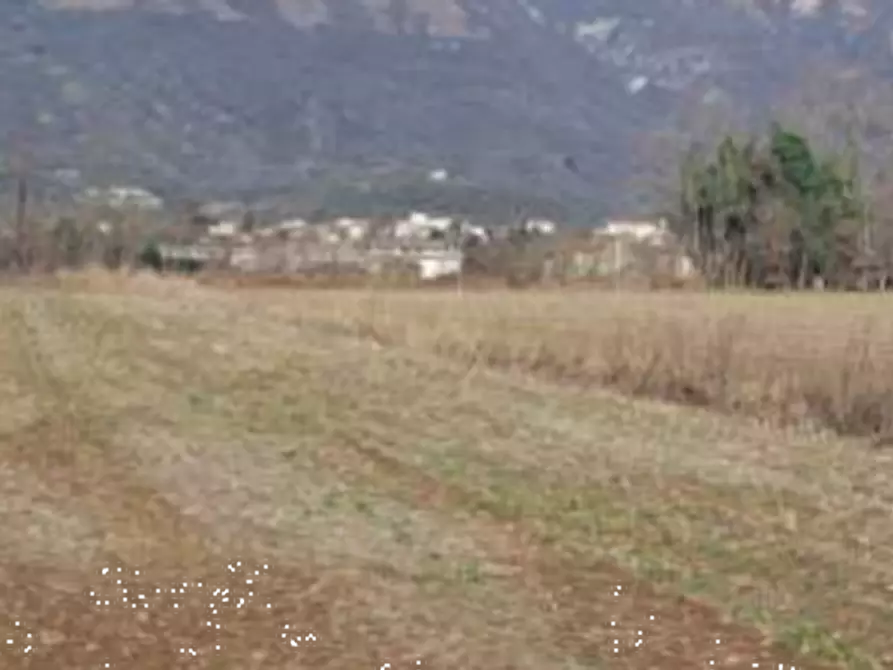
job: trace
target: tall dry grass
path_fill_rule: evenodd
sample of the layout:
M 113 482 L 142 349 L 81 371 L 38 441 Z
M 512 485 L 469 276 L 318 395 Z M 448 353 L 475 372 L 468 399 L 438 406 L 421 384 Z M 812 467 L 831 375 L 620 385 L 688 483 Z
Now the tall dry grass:
M 201 291 L 200 282 L 225 289 L 248 288 L 255 298 L 300 323 L 375 340 L 383 345 L 404 346 L 460 360 L 469 365 L 512 369 L 574 384 L 603 386 L 628 393 L 745 414 L 779 424 L 806 424 L 846 434 L 873 437 L 878 444 L 893 443 L 893 296 L 878 294 L 791 293 L 776 294 L 586 290 L 514 290 L 479 287 L 443 287 L 439 290 L 370 286 L 361 290 L 349 281 L 340 286 L 282 279 L 272 283 L 292 290 L 273 290 L 269 281 L 160 278 L 150 273 L 111 273 L 95 267 L 85 272 L 56 273 L 55 284 L 72 290 L 133 291 L 164 295 L 190 290 Z
M 576 383 L 601 385 L 627 392 L 747 414 L 782 424 L 807 423 L 848 434 L 883 438 L 893 434 L 893 298 L 884 295 L 826 294 L 756 295 L 752 294 L 613 292 L 511 292 L 313 291 L 261 292 L 306 324 L 321 324 L 389 344 L 413 347 L 468 362 L 469 366 L 509 368 Z

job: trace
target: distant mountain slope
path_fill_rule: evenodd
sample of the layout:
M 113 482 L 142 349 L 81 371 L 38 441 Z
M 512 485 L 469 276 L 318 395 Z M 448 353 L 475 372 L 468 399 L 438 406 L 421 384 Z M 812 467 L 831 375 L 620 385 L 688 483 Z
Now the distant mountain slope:
M 0 132 L 10 148 L 24 147 L 44 174 L 66 174 L 75 167 L 85 182 L 133 180 L 179 193 L 264 192 L 350 170 L 427 170 L 444 167 L 471 183 L 559 197 L 588 197 L 604 211 L 629 207 L 623 186 L 637 166 L 636 149 L 647 132 L 668 128 L 695 101 L 721 99 L 730 108 L 759 110 L 797 86 L 806 71 L 820 64 L 832 71 L 861 67 L 867 91 L 890 72 L 891 9 L 875 1 L 827 3 L 759 0 L 333 0 L 8 0 L 0 26 Z

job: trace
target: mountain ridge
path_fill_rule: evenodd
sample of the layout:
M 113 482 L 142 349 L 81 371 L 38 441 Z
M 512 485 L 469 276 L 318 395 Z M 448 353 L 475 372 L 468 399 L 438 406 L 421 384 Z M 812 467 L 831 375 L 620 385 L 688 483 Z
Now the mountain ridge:
M 472 183 L 566 198 L 590 198 L 596 208 L 622 210 L 635 206 L 625 186 L 643 161 L 637 145 L 651 133 L 674 128 L 693 106 L 735 111 L 759 119 L 821 59 L 831 76 L 854 68 L 865 81 L 858 92 L 870 91 L 890 69 L 889 29 L 893 27 L 892 10 L 872 1 L 831 3 L 650 0 L 634 5 L 613 0 L 491 0 L 251 0 L 21 0 L 9 9 L 11 21 L 0 23 L 0 87 L 15 94 L 0 110 L 0 130 L 9 147 L 24 146 L 44 175 L 77 169 L 83 182 L 98 183 L 124 179 L 186 194 L 235 190 L 259 193 L 350 172 L 446 169 Z

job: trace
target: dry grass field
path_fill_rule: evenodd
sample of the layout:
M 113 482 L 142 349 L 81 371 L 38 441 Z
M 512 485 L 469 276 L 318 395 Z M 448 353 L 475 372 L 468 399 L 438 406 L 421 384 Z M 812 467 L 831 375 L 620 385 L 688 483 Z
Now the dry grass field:
M 295 306 L 294 316 L 307 324 L 352 333 L 384 345 L 407 347 L 452 358 L 474 368 L 480 366 L 522 371 L 555 381 L 612 388 L 628 393 L 740 413 L 782 425 L 809 424 L 851 435 L 874 436 L 880 440 L 893 437 L 893 296 L 878 294 L 755 294 L 604 291 L 507 291 L 461 292 L 440 289 L 435 291 L 339 291 L 335 299 L 331 291 L 289 292 L 276 303 Z
M 153 668 L 511 669 L 630 668 L 893 668 L 893 452 L 821 427 L 849 428 L 887 422 L 893 318 L 881 297 L 484 293 L 461 296 L 444 292 L 220 290 L 183 281 L 84 274 L 53 283 L 0 287 L 0 528 L 0 668 Z

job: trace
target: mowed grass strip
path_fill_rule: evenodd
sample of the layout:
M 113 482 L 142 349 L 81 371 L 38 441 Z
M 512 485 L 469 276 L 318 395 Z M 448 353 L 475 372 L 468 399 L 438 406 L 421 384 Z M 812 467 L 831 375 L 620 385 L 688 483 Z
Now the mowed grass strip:
M 506 667 L 563 667 L 559 659 L 573 658 L 580 668 L 602 663 L 705 663 L 717 653 L 713 632 L 725 640 L 721 668 L 782 659 L 780 649 L 761 649 L 759 633 L 723 622 L 721 610 L 754 623 L 814 658 L 865 668 L 882 655 L 884 557 L 880 541 L 889 529 L 871 515 L 870 499 L 890 494 L 884 478 L 870 477 L 864 460 L 853 459 L 852 472 L 828 473 L 805 456 L 811 448 L 818 462 L 837 462 L 849 445 L 830 439 L 788 435 L 735 420 L 587 391 L 573 391 L 520 375 L 474 370 L 405 347 L 387 348 L 296 320 L 281 308 L 250 307 L 248 300 L 192 293 L 184 299 L 46 292 L 29 298 L 38 302 L 24 311 L 50 335 L 32 339 L 55 365 L 55 376 L 74 383 L 94 367 L 93 383 L 79 386 L 81 407 L 113 408 L 117 418 L 105 425 L 108 442 L 175 510 L 195 509 L 206 539 L 236 547 L 238 535 L 251 537 L 250 551 L 315 556 L 316 565 L 360 566 L 385 580 L 386 589 L 404 596 L 404 616 L 392 611 L 394 631 L 423 611 L 433 612 L 429 632 L 446 625 L 468 660 L 502 661 Z M 609 620 L 626 602 L 628 621 L 657 619 L 641 649 L 614 657 Z M 869 537 L 869 547 L 856 557 L 844 540 L 826 535 L 842 527 L 844 511 L 849 525 Z M 725 607 L 675 602 L 680 589 Z M 637 594 L 617 599 L 612 592 L 617 580 Z M 22 310 L 19 294 L 3 296 L 6 308 Z M 429 643 L 435 657 L 446 659 L 445 650 Z M 25 386 L 29 372 L 22 371 L 15 382 Z M 816 579 L 803 568 L 821 566 Z M 94 337 L 102 322 L 106 340 Z

